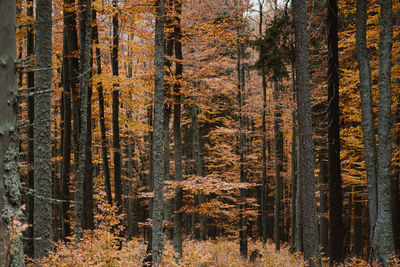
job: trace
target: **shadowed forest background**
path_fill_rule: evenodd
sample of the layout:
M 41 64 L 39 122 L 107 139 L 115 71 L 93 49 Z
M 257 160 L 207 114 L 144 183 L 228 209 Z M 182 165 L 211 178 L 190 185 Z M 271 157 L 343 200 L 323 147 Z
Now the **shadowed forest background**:
M 400 2 L 388 0 L 294 0 L 290 1 L 264 0 L 2 0 L 0 7 L 0 266 L 283 266 L 334 266 L 399 265 L 400 239 Z

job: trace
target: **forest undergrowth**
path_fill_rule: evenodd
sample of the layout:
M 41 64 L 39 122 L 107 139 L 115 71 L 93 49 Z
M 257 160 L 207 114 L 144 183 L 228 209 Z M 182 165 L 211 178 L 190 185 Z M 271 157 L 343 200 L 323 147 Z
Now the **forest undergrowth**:
M 249 240 L 249 245 L 250 259 L 244 259 L 240 257 L 238 240 L 234 239 L 225 238 L 203 241 L 184 240 L 183 245 L 183 256 L 179 264 L 175 263 L 173 247 L 171 242 L 166 242 L 163 258 L 162 266 L 192 266 L 201 267 L 211 266 L 230 267 L 271 266 L 285 266 L 289 267 L 294 266 L 307 266 L 302 255 L 298 253 L 291 253 L 289 244 L 285 243 L 278 252 L 275 249 L 275 245 L 271 239 L 265 244 L 258 240 Z M 115 235 L 104 230 L 86 231 L 81 242 L 77 242 L 73 239 L 68 243 L 59 242 L 54 251 L 50 256 L 40 261 L 39 265 L 46 267 L 65 267 L 104 266 L 114 267 L 125 266 L 144 266 L 143 261 L 146 256 L 147 243 L 141 238 L 135 238 L 128 242 L 124 242 L 121 249 L 119 249 L 119 238 Z M 366 261 L 354 258 L 350 258 L 345 261 L 344 266 L 369 266 Z M 327 258 L 322 258 L 322 266 L 329 266 L 329 262 Z

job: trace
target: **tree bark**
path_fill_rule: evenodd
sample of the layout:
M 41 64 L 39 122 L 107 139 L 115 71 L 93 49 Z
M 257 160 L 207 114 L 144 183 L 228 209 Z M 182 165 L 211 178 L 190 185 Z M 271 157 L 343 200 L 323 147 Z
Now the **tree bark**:
M 52 248 L 52 205 L 51 201 L 52 193 L 52 174 L 51 170 L 52 166 L 51 157 L 51 96 L 50 91 L 52 87 L 52 0 L 38 0 L 36 4 L 36 66 L 35 97 L 34 101 L 35 107 L 34 111 L 36 119 L 34 125 L 34 174 L 35 178 L 34 185 L 35 190 L 34 211 L 34 228 L 35 238 L 34 242 L 35 258 L 40 258 L 48 255 Z
M 329 231 L 328 208 L 328 181 L 329 183 L 328 176 L 328 170 L 329 164 L 325 161 L 320 161 L 319 166 L 319 180 L 320 202 L 319 216 L 320 218 L 320 240 L 321 250 L 326 256 L 331 255 L 327 252 L 329 252 L 329 240 L 328 235 Z
M 84 197 L 85 169 L 87 157 L 86 149 L 88 129 L 88 110 L 89 84 L 91 69 L 90 59 L 91 51 L 91 27 L 92 23 L 91 0 L 80 0 L 79 3 L 80 39 L 80 113 L 80 122 L 78 160 L 76 195 L 76 204 L 75 202 L 76 210 L 76 239 L 80 240 L 82 234 L 82 230 L 84 226 L 83 214 L 84 214 L 83 208 Z
M 182 181 L 182 151 L 181 128 L 181 83 L 183 71 L 182 56 L 182 46 L 181 42 L 182 38 L 181 29 L 181 22 L 182 4 L 178 1 L 174 1 L 176 15 L 174 25 L 174 40 L 176 63 L 175 74 L 176 82 L 174 85 L 174 115 L 173 119 L 174 141 L 174 150 L 175 172 L 175 181 L 180 182 Z M 177 187 L 175 193 L 175 206 L 174 223 L 173 242 L 174 250 L 177 255 L 176 259 L 178 263 L 182 255 L 182 216 L 181 207 L 182 209 L 183 192 L 181 187 Z
M 34 132 L 33 128 L 34 122 L 34 96 L 30 95 L 34 92 L 34 71 L 29 71 L 27 75 L 27 85 L 29 89 L 28 91 L 30 94 L 28 97 L 28 106 L 27 104 L 29 126 L 28 127 L 28 164 L 29 168 L 27 185 L 30 190 L 34 190 Z M 33 229 L 34 219 L 34 197 L 31 193 L 27 197 L 27 206 L 28 224 L 30 225 L 27 230 L 27 245 L 26 254 L 33 259 L 34 255 L 34 241 L 33 243 L 34 235 Z M 35 52 L 34 43 L 34 31 L 33 26 L 28 28 L 27 35 L 27 56 L 29 59 L 33 58 Z M 33 0 L 29 0 L 30 5 L 27 9 L 27 16 L 34 20 L 33 6 Z
M 378 209 L 374 240 L 377 250 L 377 260 L 385 265 L 389 264 L 388 262 L 391 256 L 395 254 L 394 245 L 392 219 L 391 195 L 392 177 L 391 173 L 392 167 L 391 119 L 391 52 L 393 39 L 392 18 L 392 0 L 380 0 L 380 20 L 379 63 L 379 100 L 378 131 L 379 145 L 377 181 Z
M 120 144 L 119 123 L 119 85 L 114 83 L 114 87 L 112 93 L 112 116 L 113 138 L 114 169 L 114 187 L 115 199 L 116 205 L 118 209 L 118 214 L 121 214 L 122 210 L 122 191 L 121 168 L 121 148 Z M 118 62 L 119 38 L 119 13 L 117 9 L 117 0 L 113 0 L 113 6 L 115 9 L 115 13 L 112 19 L 113 27 L 113 38 L 112 61 L 112 71 L 114 78 L 118 78 L 119 72 Z
M 314 164 L 312 129 L 311 109 L 310 100 L 310 80 L 308 56 L 308 36 L 306 26 L 306 6 L 304 0 L 294 0 L 295 43 L 296 73 L 296 77 L 298 92 L 298 123 L 299 151 L 300 155 L 299 160 L 299 175 L 301 195 L 301 204 L 302 214 L 307 216 L 302 216 L 303 236 L 304 255 L 306 259 L 311 261 L 311 265 L 319 264 L 319 241 L 317 218 L 317 209 L 315 197 Z M 314 256 L 318 259 L 316 263 L 312 259 Z
M 372 110 L 371 79 L 371 74 L 370 65 L 367 48 L 366 37 L 367 11 L 367 1 L 363 0 L 357 0 L 356 11 L 356 51 L 359 71 L 362 117 L 361 123 L 362 127 L 364 143 L 364 151 L 365 167 L 367 175 L 368 202 L 369 214 L 369 223 L 370 227 L 369 232 L 369 236 L 370 242 L 374 250 L 373 238 L 377 215 L 378 202 L 377 191 L 377 151 L 374 124 L 374 118 Z
M 153 160 L 154 190 L 152 217 L 153 226 L 152 235 L 152 254 L 154 265 L 158 267 L 161 263 L 161 259 L 163 248 L 163 211 L 164 203 L 163 199 L 164 187 L 164 178 L 165 172 L 164 168 L 163 137 L 164 103 L 164 35 L 165 13 L 165 4 L 164 0 L 158 0 L 156 4 L 155 46 L 155 96 L 154 113 L 153 148 L 152 154 Z
M 16 58 L 16 1 L 0 1 L 0 33 L 2 37 L 0 40 L 0 82 L 2 86 L 0 88 L 0 184 L 0 208 L 1 212 L 0 225 L 0 262 L 6 266 L 24 266 L 24 257 L 21 239 L 18 236 L 15 240 L 10 230 L 12 226 L 14 218 L 19 219 L 17 214 L 20 210 L 20 201 L 21 197 L 20 188 L 20 177 L 18 167 L 19 159 L 17 119 L 17 75 L 15 67 Z
M 275 167 L 275 177 L 276 181 L 275 186 L 275 211 L 274 222 L 275 242 L 275 246 L 276 250 L 280 250 L 280 242 L 282 237 L 281 233 L 283 221 L 281 217 L 282 195 L 282 176 L 281 178 L 283 155 L 283 134 L 280 128 L 281 120 L 281 112 L 279 107 L 275 104 L 274 111 L 274 145 Z M 279 100 L 279 91 L 277 81 L 274 81 L 274 100 L 277 104 Z
M 101 136 L 101 144 L 103 167 L 103 172 L 105 183 L 105 188 L 108 204 L 112 205 L 111 183 L 110 178 L 110 172 L 108 160 L 108 152 L 106 132 L 105 119 L 104 104 L 104 100 L 103 87 L 101 81 L 97 86 L 99 105 L 100 128 Z M 96 47 L 95 51 L 96 55 L 97 74 L 100 75 L 102 74 L 101 58 L 100 47 L 98 47 L 99 43 L 98 31 L 96 10 L 94 8 L 93 13 L 93 18 L 94 24 L 93 31 L 94 40 Z
M 239 127 L 238 131 L 239 143 L 240 176 L 240 182 L 242 183 L 247 182 L 246 172 L 245 167 L 245 157 L 244 153 L 245 147 L 244 118 L 242 113 L 245 87 L 244 68 L 243 57 L 244 59 L 244 47 L 243 43 L 239 42 L 238 45 L 238 61 L 237 65 L 238 77 L 238 121 Z M 246 207 L 245 203 L 246 199 L 246 193 L 245 189 L 240 189 L 240 197 L 239 201 L 240 205 L 240 228 L 239 232 L 240 242 L 240 254 L 243 258 L 247 258 L 248 250 L 247 238 L 248 234 L 247 229 L 247 219 L 244 214 Z
M 291 248 L 294 249 L 296 248 L 296 240 L 295 236 L 296 228 L 296 209 L 297 187 L 297 126 L 297 121 L 296 110 L 292 110 L 292 128 L 291 151 Z M 292 91 L 292 101 L 294 102 L 296 99 L 295 76 L 294 71 L 295 73 L 294 65 L 292 62 L 291 67 Z
M 340 133 L 339 116 L 340 112 L 339 107 L 339 72 L 338 49 L 338 9 L 337 0 L 328 0 L 327 3 L 328 50 L 328 106 L 327 110 L 328 120 L 328 143 L 329 195 L 329 246 L 330 260 L 331 264 L 343 262 L 345 257 L 343 248 L 345 235 L 345 226 L 343 220 L 343 201 L 342 184 L 340 160 Z

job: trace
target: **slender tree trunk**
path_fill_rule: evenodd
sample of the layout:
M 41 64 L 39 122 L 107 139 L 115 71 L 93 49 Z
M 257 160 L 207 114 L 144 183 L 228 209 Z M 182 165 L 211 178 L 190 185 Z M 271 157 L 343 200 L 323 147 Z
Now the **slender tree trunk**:
M 363 229 L 362 216 L 363 210 L 361 200 L 360 193 L 362 190 L 362 188 L 358 186 L 353 190 L 354 194 L 354 211 L 353 228 L 354 230 L 352 244 L 353 244 L 353 248 L 352 255 L 359 257 L 362 257 L 363 253 Z
M 21 197 L 20 188 L 20 178 L 18 166 L 19 158 L 17 122 L 17 89 L 15 65 L 16 57 L 16 1 L 0 1 L 0 33 L 2 37 L 0 40 L 0 82 L 2 86 L 0 88 L 0 184 L 0 208 L 2 216 L 0 220 L 0 263 L 6 266 L 24 266 L 24 257 L 22 243 L 20 238 L 13 239 L 10 229 L 12 226 L 14 218 L 19 219 L 17 213 L 20 209 L 20 201 Z
M 104 104 L 104 100 L 103 87 L 101 81 L 97 86 L 98 95 L 99 103 L 99 110 L 100 124 L 102 157 L 103 165 L 103 173 L 105 181 L 105 188 L 108 204 L 112 205 L 111 183 L 110 178 L 110 172 L 108 160 L 108 153 L 106 132 L 105 119 Z M 93 19 L 95 23 L 93 29 L 94 33 L 93 34 L 96 47 L 96 56 L 97 74 L 100 75 L 102 74 L 101 59 L 101 52 L 99 46 L 98 48 L 99 42 L 98 31 L 96 11 L 93 9 Z
M 198 119 L 198 108 L 196 104 L 192 104 L 191 108 L 192 108 L 192 134 L 193 142 L 192 140 L 193 148 L 193 154 L 195 162 L 195 174 L 199 177 L 203 176 L 201 156 L 200 147 L 200 135 Z M 200 222 L 199 237 L 200 240 L 206 240 L 207 232 L 207 215 L 203 214 L 200 214 L 199 217 Z M 198 195 L 198 201 L 199 205 L 203 204 L 206 200 L 206 196 L 203 194 Z
M 239 140 L 240 174 L 240 182 L 247 182 L 245 167 L 245 157 L 244 153 L 245 147 L 244 119 L 242 114 L 244 93 L 245 88 L 244 69 L 244 63 L 242 62 L 244 57 L 244 49 L 243 45 L 240 41 L 238 44 L 238 61 L 237 65 L 238 77 L 238 109 L 239 117 L 238 115 L 239 131 Z M 240 189 L 240 228 L 239 232 L 240 238 L 240 254 L 243 258 L 247 258 L 248 249 L 247 238 L 248 233 L 247 230 L 247 219 L 244 214 L 246 207 L 245 203 L 246 199 L 246 194 L 245 189 Z
M 296 249 L 296 240 L 295 236 L 296 228 L 296 209 L 297 187 L 297 153 L 296 149 L 297 145 L 297 129 L 296 120 L 297 122 L 296 110 L 292 110 L 292 128 L 291 151 L 291 245 L 292 249 Z M 295 76 L 294 64 L 292 62 L 291 66 L 292 92 L 292 99 L 293 103 L 296 99 Z
M 84 226 L 84 206 L 83 206 L 85 191 L 84 193 L 85 173 L 85 168 L 87 161 L 87 155 L 86 150 L 88 130 L 88 112 L 89 82 L 91 70 L 90 57 L 91 53 L 91 27 L 92 23 L 91 0 L 79 0 L 79 6 L 80 36 L 80 98 L 80 120 L 78 164 L 77 173 L 76 201 L 75 205 L 76 211 L 76 239 L 80 240 L 81 236 L 81 232 Z
M 369 233 L 369 237 L 373 250 L 375 250 L 373 239 L 376 222 L 378 205 L 377 202 L 377 151 L 374 126 L 374 118 L 372 110 L 371 79 L 371 74 L 370 65 L 367 48 L 366 37 L 367 9 L 367 1 L 363 0 L 357 0 L 356 11 L 356 47 L 357 59 L 359 68 L 361 104 L 362 114 L 362 122 L 361 120 L 364 143 L 364 151 L 365 165 L 367 176 L 368 202 L 369 214 L 369 222 L 370 228 Z
M 295 251 L 298 252 L 303 252 L 303 245 L 302 216 L 302 212 L 301 204 L 302 206 L 301 199 L 301 192 L 300 187 L 301 183 L 299 178 L 299 174 L 300 170 L 299 164 L 297 164 L 297 172 L 296 193 L 296 210 L 295 214 L 296 218 L 295 231 Z M 299 162 L 300 155 L 298 149 L 297 154 L 297 162 Z M 297 139 L 297 144 L 299 143 Z
M 94 229 L 94 214 L 93 191 L 93 173 L 92 150 L 92 109 L 91 111 L 92 104 L 91 100 L 92 96 L 92 85 L 91 82 L 88 86 L 87 107 L 87 133 L 85 149 L 86 156 L 85 157 L 85 175 L 83 183 L 83 216 L 82 229 Z M 92 55 L 91 58 L 91 70 L 93 64 Z M 92 52 L 92 49 L 89 50 Z M 90 74 L 91 77 L 91 71 Z
M 34 211 L 34 228 L 35 238 L 34 242 L 35 258 L 39 258 L 48 255 L 52 248 L 52 204 L 50 200 L 52 196 L 52 175 L 51 170 L 52 166 L 51 159 L 51 98 L 50 91 L 52 87 L 52 0 L 38 0 L 36 4 L 36 69 L 37 69 L 35 85 L 35 97 L 34 101 L 35 107 L 34 111 L 36 119 L 34 125 L 34 167 L 34 174 L 35 178 L 34 185 L 35 190 Z
M 34 92 L 34 71 L 29 71 L 27 75 L 27 86 L 29 89 L 28 103 L 27 107 L 29 124 L 28 129 L 28 162 L 29 168 L 27 185 L 30 190 L 34 190 L 34 132 L 33 128 L 34 122 L 34 95 L 31 94 Z M 27 232 L 27 248 L 26 253 L 29 257 L 34 258 L 34 231 L 33 227 L 34 221 L 34 197 L 31 193 L 27 197 L 27 206 L 28 222 L 29 226 Z M 35 50 L 34 45 L 34 31 L 33 26 L 28 28 L 27 35 L 27 57 L 32 60 L 34 55 Z M 27 9 L 27 16 L 33 20 L 34 13 L 33 12 L 33 0 L 29 0 L 30 5 Z
M 320 207 L 319 211 L 320 215 L 320 244 L 322 248 L 322 252 L 327 256 L 329 255 L 329 240 L 328 235 L 329 231 L 328 208 L 328 181 L 328 163 L 325 161 L 320 161 L 319 166 L 319 180 L 320 202 Z
M 155 94 L 153 140 L 153 164 L 154 186 L 154 192 L 152 216 L 153 220 L 152 241 L 152 253 L 154 265 L 158 267 L 161 263 L 161 259 L 163 248 L 163 211 L 164 203 L 163 199 L 164 187 L 164 178 L 165 172 L 164 168 L 163 137 L 164 103 L 164 35 L 165 13 L 165 4 L 164 0 L 158 0 L 156 4 L 155 46 Z
M 118 210 L 119 215 L 122 211 L 122 191 L 121 168 L 121 148 L 120 144 L 119 123 L 119 91 L 118 84 L 114 84 L 114 88 L 112 92 L 112 118 L 113 136 L 114 170 L 114 186 L 115 200 Z M 112 19 L 113 27 L 113 38 L 112 61 L 112 70 L 113 76 L 117 78 L 119 74 L 118 60 L 119 40 L 119 22 L 117 6 L 117 0 L 113 0 L 113 6 L 115 9 L 115 13 Z
M 175 1 L 175 10 L 176 14 L 174 26 L 175 50 L 175 56 L 177 60 L 176 64 L 175 77 L 177 81 L 174 86 L 174 93 L 175 97 L 173 125 L 174 135 L 174 150 L 175 172 L 175 181 L 180 182 L 182 181 L 182 151 L 181 128 L 181 119 L 180 121 L 181 113 L 181 81 L 183 72 L 182 55 L 182 46 L 181 41 L 182 37 L 181 32 L 181 20 L 180 16 L 182 7 L 180 1 Z M 182 213 L 180 210 L 182 207 L 183 192 L 181 187 L 177 187 L 175 193 L 175 204 L 174 227 L 174 241 L 173 239 L 174 250 L 177 255 L 177 263 L 182 256 Z
M 310 79 L 308 57 L 308 36 L 306 26 L 306 8 L 304 0 L 294 0 L 295 41 L 296 77 L 298 92 L 298 121 L 299 151 L 300 155 L 299 160 L 299 175 L 301 195 L 301 207 L 303 216 L 302 217 L 303 235 L 304 255 L 307 260 L 311 260 L 314 256 L 319 260 L 319 240 L 317 218 L 317 209 L 315 197 L 314 164 L 312 129 L 311 109 L 310 100 Z M 318 264 L 311 261 L 311 265 Z
M 340 161 L 340 150 L 339 101 L 339 76 L 338 53 L 338 9 L 337 0 L 327 0 L 327 16 L 328 38 L 328 110 L 328 142 L 329 194 L 329 224 L 330 228 L 329 235 L 329 248 L 331 264 L 343 262 L 344 258 L 344 251 L 343 247 L 345 234 L 345 226 L 342 219 L 343 213 L 343 202 L 342 183 Z
M 379 104 L 378 129 L 379 147 L 377 181 L 378 208 L 376 225 L 374 239 L 377 249 L 377 260 L 387 265 L 390 258 L 395 253 L 393 235 L 391 197 L 392 176 L 391 171 L 392 166 L 391 122 L 391 54 L 393 34 L 392 23 L 392 0 L 380 0 L 380 6 L 381 10 L 380 17 L 380 23 L 379 62 Z
M 274 139 L 275 173 L 276 182 L 275 187 L 275 209 L 274 224 L 275 242 L 275 246 L 276 250 L 280 250 L 280 242 L 283 237 L 281 234 L 281 232 L 283 221 L 281 217 L 282 207 L 281 208 L 282 192 L 282 176 L 281 178 L 283 155 L 283 134 L 280 128 L 281 120 L 281 112 L 279 107 L 275 104 L 274 119 Z M 279 101 L 279 91 L 277 81 L 274 81 L 274 101 L 277 102 Z
M 77 42 L 76 16 L 75 11 L 71 11 L 71 7 L 76 3 L 70 0 L 66 0 L 64 3 L 64 23 L 63 56 L 63 87 L 64 85 L 63 101 L 64 113 L 63 120 L 64 125 L 63 130 L 63 140 L 62 149 L 63 153 L 62 168 L 62 176 L 61 180 L 62 184 L 62 199 L 67 201 L 71 200 L 70 190 L 69 188 L 70 184 L 71 154 L 71 139 L 72 135 L 71 118 L 72 113 L 71 106 L 71 88 L 77 86 L 76 78 L 78 73 L 76 56 Z M 68 202 L 62 202 L 62 238 L 65 240 L 71 233 L 70 225 L 69 221 L 70 205 Z

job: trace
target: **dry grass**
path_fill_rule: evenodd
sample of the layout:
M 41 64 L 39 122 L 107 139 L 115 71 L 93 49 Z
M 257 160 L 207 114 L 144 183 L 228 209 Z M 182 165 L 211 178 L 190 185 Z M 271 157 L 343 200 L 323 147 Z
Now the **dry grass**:
M 197 241 L 185 241 L 183 245 L 183 257 L 179 265 L 175 263 L 173 249 L 170 243 L 166 243 L 163 261 L 163 266 L 223 266 L 242 267 L 251 266 L 305 266 L 305 263 L 301 255 L 295 255 L 289 252 L 289 248 L 285 246 L 278 252 L 275 251 L 273 243 L 268 242 L 265 246 L 259 241 L 249 241 L 249 254 L 256 249 L 259 250 L 260 256 L 253 262 L 241 258 L 239 254 L 239 243 L 235 240 L 220 239 L 201 242 Z M 40 262 L 41 266 L 77 267 L 90 266 L 121 266 L 125 267 L 132 266 L 143 266 L 142 262 L 145 256 L 146 245 L 143 241 L 136 239 L 124 244 L 121 250 L 118 249 L 118 241 L 115 236 L 105 231 L 97 230 L 95 231 L 86 233 L 80 243 L 72 242 L 67 244 L 63 243 L 58 243 L 53 254 Z

